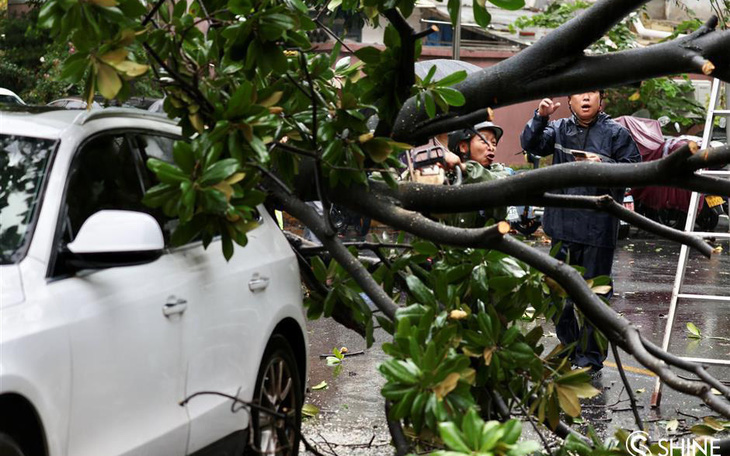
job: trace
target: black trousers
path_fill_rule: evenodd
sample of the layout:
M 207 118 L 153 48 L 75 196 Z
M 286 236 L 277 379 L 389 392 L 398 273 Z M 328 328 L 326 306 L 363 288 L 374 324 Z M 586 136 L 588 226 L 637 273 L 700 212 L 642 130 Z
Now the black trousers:
M 595 329 L 593 325 L 586 321 L 584 325 L 580 328 L 575 314 L 573 301 L 568 300 L 556 324 L 556 333 L 563 346 L 579 341 L 585 337 L 587 344 L 577 343 L 570 357 L 573 364 L 580 367 L 590 367 L 594 370 L 600 370 L 607 355 L 596 342 L 594 336 Z M 588 279 L 603 275 L 611 275 L 614 252 L 613 248 L 596 247 L 578 243 L 574 243 L 553 239 L 553 246 L 562 242 L 560 250 L 556 256 L 558 260 L 564 261 L 568 259 L 571 265 L 576 265 L 585 268 L 584 277 Z M 612 289 L 605 297 L 609 300 L 613 294 Z

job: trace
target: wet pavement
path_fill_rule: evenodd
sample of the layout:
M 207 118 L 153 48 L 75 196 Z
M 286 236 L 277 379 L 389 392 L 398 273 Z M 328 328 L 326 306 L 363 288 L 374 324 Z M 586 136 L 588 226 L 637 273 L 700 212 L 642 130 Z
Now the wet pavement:
M 351 455 L 370 455 L 393 454 L 384 415 L 384 403 L 379 391 L 384 382 L 376 366 L 386 358 L 378 346 L 389 338 L 385 332 L 376 330 L 376 342 L 371 349 L 366 349 L 364 340 L 330 320 L 309 321 L 310 358 L 309 388 L 326 381 L 326 389 L 312 390 L 304 401 L 319 408 L 317 416 L 307 419 L 303 426 L 303 434 L 322 454 Z M 660 345 L 663 337 L 680 246 L 632 229 L 630 239 L 619 241 L 614 266 L 616 294 L 610 304 L 641 330 L 643 336 Z M 706 300 L 680 300 L 670 345 L 670 352 L 682 356 L 730 360 L 730 303 Z M 674 436 L 686 435 L 691 426 L 714 413 L 700 401 L 664 387 L 661 407 L 652 409 L 650 403 L 656 377 L 628 355 L 620 352 L 631 389 L 635 391 L 642 419 L 647 423 L 650 437 L 659 438 L 666 434 L 667 420 L 677 418 L 679 426 Z M 601 376 L 592 382 L 603 392 L 593 399 L 584 401 L 583 423 L 575 426 L 584 433 L 590 423 L 601 438 L 607 438 L 620 428 L 637 429 L 613 356 L 609 355 Z M 684 293 L 721 295 L 730 296 L 730 243 L 726 240 L 713 244 L 723 248 L 709 260 L 695 253 L 691 254 L 686 271 Z M 334 347 L 347 347 L 349 353 L 364 352 L 345 358 L 338 372 L 318 355 L 331 353 Z M 730 385 L 730 367 L 708 367 L 709 372 Z M 701 331 L 702 339 L 688 339 L 686 325 L 691 322 Z M 524 436 L 537 440 L 537 436 L 526 423 Z M 544 340 L 547 347 L 557 343 L 553 332 Z M 691 374 L 679 373 L 691 379 Z

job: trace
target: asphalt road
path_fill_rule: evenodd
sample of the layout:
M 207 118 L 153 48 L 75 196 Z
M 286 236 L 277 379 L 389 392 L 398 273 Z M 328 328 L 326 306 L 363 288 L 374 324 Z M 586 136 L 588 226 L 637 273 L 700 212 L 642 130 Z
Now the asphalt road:
M 309 323 L 310 353 L 309 387 L 327 382 L 327 388 L 311 391 L 304 401 L 319 408 L 317 416 L 306 420 L 303 427 L 304 436 L 323 454 L 352 455 L 370 455 L 393 454 L 389 444 L 390 438 L 384 418 L 384 403 L 379 391 L 384 382 L 376 367 L 386 357 L 378 346 L 389 337 L 385 332 L 376 332 L 376 344 L 367 350 L 364 341 L 355 334 L 331 321 L 321 320 Z M 619 242 L 615 259 L 614 272 L 616 292 L 611 305 L 640 329 L 643 335 L 658 344 L 662 342 L 680 246 L 632 230 L 633 238 Z M 730 303 L 705 300 L 680 301 L 669 350 L 676 355 L 730 360 Z M 660 408 L 649 407 L 655 380 L 654 375 L 626 353 L 621 354 L 631 388 L 636 392 L 642 419 L 649 424 L 649 434 L 657 439 L 666 433 L 667 419 L 678 418 L 680 435 L 704 417 L 714 415 L 701 401 L 664 388 Z M 603 393 L 585 403 L 583 417 L 586 424 L 576 426 L 584 431 L 589 422 L 602 438 L 612 436 L 618 428 L 635 429 L 634 419 L 613 356 L 609 356 L 602 376 L 593 382 Z M 683 293 L 730 295 L 730 241 L 716 243 L 724 250 L 709 260 L 694 254 L 690 256 Z M 338 374 L 320 356 L 344 345 L 350 353 L 364 352 L 345 359 Z M 708 371 L 723 381 L 730 382 L 730 367 L 710 367 Z M 686 327 L 690 321 L 702 332 L 703 339 L 688 339 Z M 525 425 L 525 438 L 537 439 L 537 435 Z M 554 334 L 549 334 L 545 345 L 557 343 Z

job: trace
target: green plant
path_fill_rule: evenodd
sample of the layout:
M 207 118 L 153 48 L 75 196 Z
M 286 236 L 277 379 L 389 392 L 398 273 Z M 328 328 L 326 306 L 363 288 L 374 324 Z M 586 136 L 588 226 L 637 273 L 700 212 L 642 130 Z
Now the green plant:
M 703 118 L 705 113 L 704 107 L 695 102 L 693 97 L 694 89 L 686 75 L 680 80 L 665 78 L 657 78 L 643 81 L 638 88 L 630 87 L 624 87 L 607 90 L 607 102 L 605 108 L 606 112 L 613 116 L 629 115 L 641 109 L 647 109 L 650 117 L 656 119 L 666 116 L 670 122 L 663 127 L 668 134 L 676 134 L 675 123 L 686 128 L 696 123 L 696 118 Z
M 514 23 L 509 26 L 514 34 L 514 28 L 524 29 L 528 27 L 533 27 L 556 28 L 572 18 L 580 11 L 588 8 L 591 4 L 582 0 L 577 0 L 573 2 L 551 2 L 543 13 L 539 13 L 532 16 L 522 16 L 517 18 Z

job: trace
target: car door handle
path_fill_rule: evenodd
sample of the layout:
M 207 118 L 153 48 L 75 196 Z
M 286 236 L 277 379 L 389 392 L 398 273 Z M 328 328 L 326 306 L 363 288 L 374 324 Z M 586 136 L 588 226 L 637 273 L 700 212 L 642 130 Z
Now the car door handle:
M 181 298 L 177 298 L 174 296 L 170 296 L 167 303 L 163 307 L 163 316 L 168 317 L 175 314 L 181 314 L 185 312 L 187 308 L 187 301 Z
M 259 291 L 263 290 L 267 288 L 269 283 L 269 278 L 255 274 L 249 281 L 249 288 L 251 292 Z

